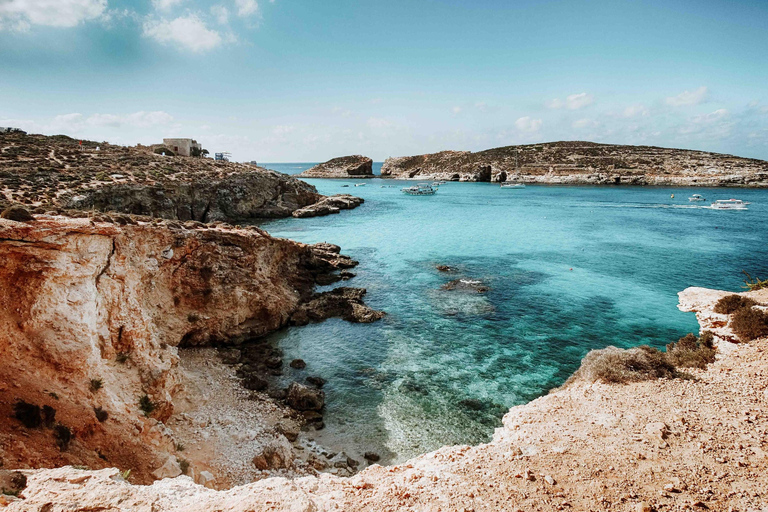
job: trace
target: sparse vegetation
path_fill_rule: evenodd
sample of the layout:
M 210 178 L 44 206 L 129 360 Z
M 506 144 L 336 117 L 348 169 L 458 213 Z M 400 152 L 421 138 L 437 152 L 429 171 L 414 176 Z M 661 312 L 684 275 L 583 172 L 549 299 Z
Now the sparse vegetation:
M 120 476 L 123 480 L 128 481 L 130 477 L 131 473 L 131 471 L 129 468 L 128 470 L 122 471 L 120 474 Z
M 54 392 L 50 392 L 48 393 L 50 397 L 56 400 L 59 400 L 59 396 Z
M 181 452 L 185 450 L 185 448 L 184 444 L 180 443 L 176 443 L 175 446 L 176 451 Z
M 182 459 L 180 460 L 179 461 L 179 466 L 182 472 L 185 476 L 188 472 L 190 464 L 189 461 L 185 460 L 186 459 Z
M 144 394 L 146 395 L 141 396 L 139 400 L 139 407 L 146 417 L 149 417 L 156 408 L 156 404 L 150 399 L 148 395 Z
M 715 305 L 714 310 L 716 313 L 725 314 L 731 314 L 743 308 L 749 308 L 757 304 L 755 301 L 749 298 L 734 294 L 732 294 L 721 298 Z
M 61 424 L 57 424 L 54 428 L 54 436 L 57 445 L 61 451 L 65 451 L 68 447 L 73 437 L 70 428 L 66 426 Z
M 129 354 L 125 352 L 118 352 L 116 356 L 116 362 L 123 364 L 123 363 L 127 362 L 130 358 L 130 354 Z
M 698 338 L 694 335 L 690 333 L 675 343 L 668 344 L 666 354 L 668 361 L 676 367 L 704 369 L 709 364 L 715 361 L 716 350 L 714 347 L 714 336 L 710 331 L 706 331 Z
M 734 313 L 731 319 L 730 326 L 741 342 L 746 342 L 751 341 L 757 338 L 768 336 L 768 313 L 755 308 L 749 307 L 740 309 Z
M 103 423 L 107 420 L 109 415 L 108 414 L 103 408 L 99 406 L 100 407 L 94 407 L 94 412 L 98 421 Z
M 742 271 L 747 278 L 745 281 L 745 288 L 751 291 L 759 290 L 764 288 L 768 288 L 768 280 L 762 280 L 757 277 L 753 278 L 750 274 L 745 271 Z
M 101 379 L 91 379 L 90 382 L 90 388 L 92 392 L 95 392 L 101 389 L 103 385 L 103 380 Z
M 26 428 L 39 428 L 42 424 L 41 408 L 37 405 L 31 404 L 24 401 L 19 401 L 14 404 L 14 417 L 23 424 Z

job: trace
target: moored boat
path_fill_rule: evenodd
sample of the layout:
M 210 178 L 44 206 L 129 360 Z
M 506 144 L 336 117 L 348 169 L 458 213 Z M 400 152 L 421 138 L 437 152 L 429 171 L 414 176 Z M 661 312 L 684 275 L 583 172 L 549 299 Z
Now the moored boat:
M 437 191 L 436 187 L 433 188 L 430 184 L 426 183 L 419 183 L 419 184 L 401 189 L 404 194 L 419 196 L 424 195 L 434 195 Z
M 694 194 L 687 199 L 691 202 L 698 202 L 705 201 L 705 199 L 702 195 L 698 194 Z
M 505 182 L 500 185 L 501 188 L 513 188 L 517 189 L 521 188 L 525 188 L 525 184 L 521 183 L 511 183 L 513 182 L 507 183 Z

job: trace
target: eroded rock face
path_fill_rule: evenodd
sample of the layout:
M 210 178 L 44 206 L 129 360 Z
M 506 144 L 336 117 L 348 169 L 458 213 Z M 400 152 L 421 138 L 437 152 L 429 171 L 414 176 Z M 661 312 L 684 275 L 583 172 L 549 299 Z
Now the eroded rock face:
M 158 475 L 176 471 L 173 442 L 162 422 L 174 413 L 174 397 L 182 388 L 176 347 L 205 345 L 261 336 L 285 325 L 302 302 L 311 299 L 316 277 L 338 269 L 333 262 L 345 260 L 341 254 L 270 236 L 259 229 L 185 228 L 177 223 L 136 222 L 125 225 L 59 217 L 37 216 L 35 222 L 26 223 L 0 219 L 0 359 L 0 443 L 4 466 L 17 468 L 74 464 L 95 468 L 113 465 L 132 469 L 134 481 L 148 483 Z
M 644 146 L 609 145 L 575 141 L 513 146 L 491 149 L 475 153 L 451 151 L 416 156 L 389 158 L 382 164 L 382 177 L 413 179 L 434 179 L 458 181 L 509 181 L 554 184 L 599 184 L 700 186 L 735 186 L 768 187 L 768 162 L 714 153 Z
M 338 157 L 313 167 L 301 173 L 298 177 L 315 178 L 369 178 L 374 177 L 372 170 L 372 159 L 361 155 L 354 155 L 352 156 Z

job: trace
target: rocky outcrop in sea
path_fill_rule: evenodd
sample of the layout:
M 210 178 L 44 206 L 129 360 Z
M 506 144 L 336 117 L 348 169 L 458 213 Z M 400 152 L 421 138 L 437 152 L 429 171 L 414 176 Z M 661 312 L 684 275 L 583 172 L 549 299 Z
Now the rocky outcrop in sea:
M 374 177 L 372 169 L 372 159 L 361 155 L 354 155 L 335 158 L 326 162 L 317 165 L 305 171 L 297 176 L 307 178 L 369 178 Z
M 450 151 L 415 156 L 390 158 L 384 162 L 381 173 L 382 177 L 405 179 L 429 179 L 453 181 L 512 182 L 551 184 L 633 185 L 768 187 L 768 161 L 707 152 L 644 146 L 615 145 L 576 141 L 546 143 L 503 147 L 478 152 Z

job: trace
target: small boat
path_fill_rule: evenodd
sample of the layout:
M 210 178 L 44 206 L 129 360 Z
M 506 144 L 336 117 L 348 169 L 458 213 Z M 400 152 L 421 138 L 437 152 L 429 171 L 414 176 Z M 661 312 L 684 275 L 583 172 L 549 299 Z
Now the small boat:
M 726 200 L 717 200 L 711 204 L 711 209 L 728 210 L 746 210 L 749 203 L 741 200 L 735 199 L 728 199 Z
M 687 199 L 691 202 L 698 202 L 705 201 L 705 199 L 702 195 L 698 194 L 693 194 L 692 196 Z
M 367 185 L 364 183 L 358 183 L 354 185 L 356 186 L 354 187 L 359 187 Z
M 516 189 L 525 188 L 525 184 L 521 183 L 517 183 L 509 182 L 510 183 L 505 182 L 500 185 L 501 188 L 514 188 Z
M 419 184 L 401 189 L 404 194 L 417 196 L 428 195 L 433 195 L 437 193 L 437 188 L 433 188 L 430 184 L 426 183 L 419 183 Z
M 343 185 L 340 186 L 343 188 L 347 188 L 350 186 L 347 184 Z

